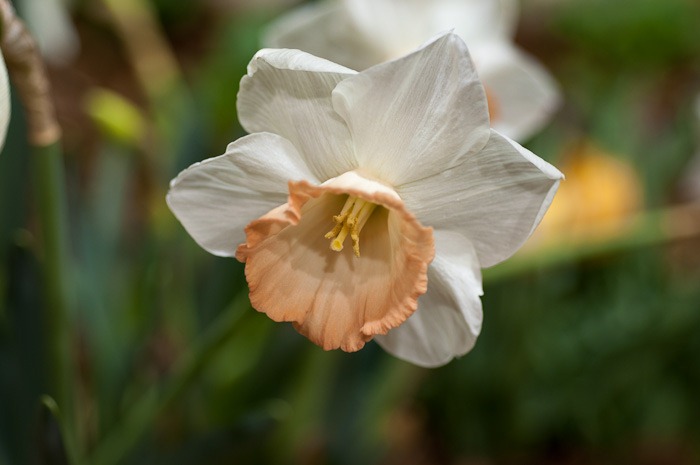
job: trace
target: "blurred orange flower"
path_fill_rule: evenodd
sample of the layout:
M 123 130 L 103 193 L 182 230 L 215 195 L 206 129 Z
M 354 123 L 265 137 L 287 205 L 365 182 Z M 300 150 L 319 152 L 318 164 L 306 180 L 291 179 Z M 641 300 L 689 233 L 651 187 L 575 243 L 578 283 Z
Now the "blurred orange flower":
M 584 141 L 567 153 L 562 165 L 566 178 L 546 215 L 530 241 L 528 246 L 540 246 L 544 243 L 559 242 L 581 242 L 602 240 L 625 233 L 630 226 L 635 213 L 639 211 L 643 203 L 643 194 L 639 178 L 632 166 L 617 156 L 606 151 L 591 141 Z

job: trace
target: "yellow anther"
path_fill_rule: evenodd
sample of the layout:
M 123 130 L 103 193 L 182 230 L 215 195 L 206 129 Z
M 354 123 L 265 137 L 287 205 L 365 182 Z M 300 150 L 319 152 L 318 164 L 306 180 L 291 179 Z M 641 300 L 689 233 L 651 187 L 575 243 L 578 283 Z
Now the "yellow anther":
M 346 213 L 333 216 L 334 221 L 337 221 L 335 222 L 341 224 L 344 222 L 348 215 L 347 211 Z
M 353 242 L 353 249 L 355 256 L 359 258 L 360 257 L 359 240 L 358 238 L 358 240 Z
M 332 216 L 337 225 L 324 236 L 331 241 L 330 248 L 335 251 L 341 251 L 343 248 L 343 244 L 349 233 L 353 242 L 353 249 L 356 256 L 360 257 L 359 242 L 359 234 L 371 215 L 377 204 L 375 204 L 349 195 L 339 215 Z
M 336 237 L 339 233 L 343 227 L 343 222 L 341 221 L 342 222 L 338 222 L 332 230 L 326 233 L 324 237 L 327 239 L 332 239 Z

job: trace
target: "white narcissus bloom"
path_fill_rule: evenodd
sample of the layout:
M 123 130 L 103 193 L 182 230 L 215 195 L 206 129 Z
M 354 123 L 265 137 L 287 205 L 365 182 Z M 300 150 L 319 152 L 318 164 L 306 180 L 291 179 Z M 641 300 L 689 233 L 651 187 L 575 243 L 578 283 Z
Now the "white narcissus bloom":
M 10 93 L 7 69 L 1 52 L 0 54 L 0 150 L 3 148 L 5 140 L 11 112 Z
M 190 166 L 172 181 L 167 203 L 188 232 L 205 249 L 218 256 L 235 256 L 244 263 L 252 306 L 276 321 L 291 321 L 298 331 L 323 348 L 356 351 L 373 338 L 391 354 L 423 366 L 438 366 L 471 350 L 482 324 L 480 267 L 496 264 L 513 254 L 533 231 L 551 201 L 562 176 L 558 170 L 509 139 L 490 129 L 485 94 L 462 39 L 446 33 L 406 57 L 372 67 L 359 73 L 297 50 L 262 50 L 254 57 L 242 82 L 237 103 L 240 122 L 250 134 L 230 144 L 225 154 Z
M 511 138 L 521 141 L 531 136 L 546 124 L 560 99 L 556 84 L 545 69 L 531 57 L 513 45 L 513 38 L 518 15 L 516 0 L 329 0 L 300 7 L 270 25 L 263 41 L 267 47 L 299 49 L 357 70 L 362 70 L 381 62 L 396 58 L 417 47 L 432 36 L 443 31 L 452 30 L 466 41 L 487 93 L 493 128 Z

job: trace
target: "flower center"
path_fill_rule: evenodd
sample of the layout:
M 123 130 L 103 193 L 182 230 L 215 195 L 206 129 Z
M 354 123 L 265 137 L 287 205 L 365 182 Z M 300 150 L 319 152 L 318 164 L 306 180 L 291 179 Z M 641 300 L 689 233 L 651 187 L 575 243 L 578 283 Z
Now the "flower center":
M 359 239 L 359 235 L 377 205 L 353 196 L 348 197 L 341 211 L 338 215 L 332 216 L 336 224 L 332 230 L 325 234 L 325 238 L 331 239 L 330 248 L 338 253 L 343 250 L 343 244 L 349 233 L 353 243 L 353 249 L 356 256 L 360 258 Z

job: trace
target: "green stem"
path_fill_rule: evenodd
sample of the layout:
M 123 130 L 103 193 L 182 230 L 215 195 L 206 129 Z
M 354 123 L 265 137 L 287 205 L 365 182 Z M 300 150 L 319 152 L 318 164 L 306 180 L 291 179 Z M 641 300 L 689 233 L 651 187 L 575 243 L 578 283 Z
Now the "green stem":
M 8 0 L 0 0 L 0 47 L 16 92 L 21 97 L 28 129 L 28 138 L 31 148 L 36 201 L 38 207 L 41 232 L 44 286 L 42 323 L 44 336 L 45 361 L 49 374 L 48 390 L 52 398 L 57 401 L 64 413 L 63 438 L 71 463 L 75 464 L 79 461 L 77 453 L 72 390 L 73 373 L 69 319 L 67 314 L 70 307 L 68 282 L 69 272 L 67 224 L 63 161 L 60 139 L 61 129 L 56 119 L 49 84 L 40 53 L 32 36 L 19 18 Z
M 158 183 L 169 179 L 173 174 L 174 158 L 163 155 L 177 153 L 172 141 L 179 140 L 183 117 L 191 112 L 194 104 L 173 51 L 158 20 L 151 1 L 145 0 L 101 0 L 111 18 L 116 33 L 120 36 L 129 60 L 134 68 L 136 77 L 149 101 L 158 137 L 158 150 L 148 150 L 148 160 Z
M 73 399 L 71 386 L 73 375 L 69 316 L 70 298 L 68 280 L 70 276 L 70 267 L 68 255 L 67 217 L 62 152 L 60 142 L 44 146 L 38 145 L 33 147 L 33 165 L 36 197 L 41 224 L 41 235 L 43 258 L 43 275 L 45 288 L 43 321 L 46 353 L 45 359 L 49 370 L 50 381 L 49 393 L 57 402 L 63 412 L 66 447 L 72 463 L 79 463 L 75 438 Z
M 155 387 L 150 389 L 124 413 L 123 419 L 98 445 L 87 462 L 93 465 L 114 465 L 120 462 L 145 434 L 159 415 L 181 396 L 204 369 L 217 352 L 228 340 L 236 329 L 241 318 L 249 307 L 246 294 L 242 294 L 232 304 L 204 334 L 188 354 L 183 357 L 165 386 L 161 388 Z

